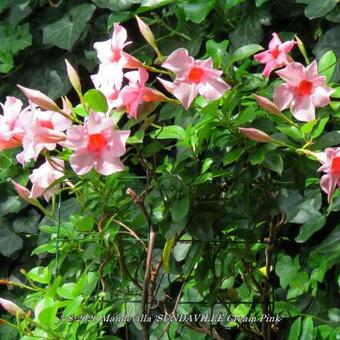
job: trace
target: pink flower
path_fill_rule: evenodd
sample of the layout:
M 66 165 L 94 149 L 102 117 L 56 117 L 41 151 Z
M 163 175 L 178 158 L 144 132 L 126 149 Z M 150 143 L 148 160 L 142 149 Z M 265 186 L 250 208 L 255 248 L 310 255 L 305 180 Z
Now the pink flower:
M 51 158 L 50 161 L 47 161 L 42 165 L 38 168 L 33 170 L 33 171 L 29 178 L 33 185 L 32 186 L 29 198 L 37 198 L 43 195 L 47 202 L 50 198 L 58 189 L 58 186 L 54 186 L 49 188 L 56 180 L 64 176 L 64 161 L 56 158 Z
M 102 118 L 96 112 L 91 112 L 84 126 L 72 126 L 68 129 L 66 142 L 62 144 L 76 151 L 70 156 L 70 164 L 73 170 L 79 175 L 83 175 L 90 171 L 93 167 L 100 173 L 104 175 L 109 175 L 115 172 L 123 170 L 124 166 L 119 157 L 123 155 L 126 151 L 125 144 L 130 132 L 129 130 L 119 131 L 114 130 L 113 123 L 109 118 Z
M 6 97 L 6 100 L 4 104 L 0 103 L 2 107 L 3 111 L 3 115 L 0 115 L 0 151 L 17 147 L 21 145 L 22 140 L 24 133 L 23 128 L 21 124 L 20 116 L 22 112 L 22 102 L 18 99 L 14 97 Z
M 61 131 L 65 131 L 72 123 L 69 119 L 57 112 L 47 111 L 41 111 L 38 107 L 31 106 L 31 109 L 27 111 L 21 116 L 22 124 L 24 128 L 25 134 L 22 142 L 23 150 L 17 157 L 18 162 L 22 164 L 32 159 L 36 160 L 38 156 L 43 149 L 52 150 L 56 148 L 56 145 L 65 139 L 65 134 Z
M 25 317 L 25 313 L 21 308 L 11 301 L 6 299 L 0 298 L 0 305 L 10 314 L 14 316 L 20 316 L 18 317 L 23 318 Z
M 328 202 L 330 202 L 333 194 L 337 186 L 340 188 L 340 146 L 335 148 L 327 148 L 324 152 L 316 154 L 316 156 L 322 165 L 318 170 L 326 173 L 321 177 L 320 185 L 323 191 L 327 193 Z
M 291 51 L 294 46 L 295 42 L 296 41 L 292 40 L 282 43 L 280 39 L 277 34 L 278 33 L 273 33 L 272 36 L 273 37 L 269 44 L 269 49 L 263 52 L 259 53 L 254 56 L 254 59 L 259 62 L 266 65 L 264 69 L 263 74 L 265 77 L 269 77 L 271 73 L 274 69 L 280 68 L 292 62 L 292 59 L 286 54 Z
M 262 131 L 254 128 L 239 128 L 239 131 L 245 135 L 247 137 L 252 140 L 259 142 L 265 143 L 269 143 L 273 141 L 273 139 L 268 135 Z
M 125 109 L 129 117 L 137 118 L 138 114 L 138 107 L 145 102 L 161 102 L 166 100 L 165 96 L 159 92 L 150 88 L 146 87 L 145 84 L 148 79 L 148 73 L 145 69 L 141 68 L 136 71 L 126 72 L 125 76 L 129 81 L 129 85 L 123 88 L 120 94 L 122 101 L 122 105 L 125 106 Z
M 19 196 L 28 203 L 34 205 L 36 205 L 36 199 L 31 198 L 31 193 L 27 188 L 16 182 L 12 180 L 13 181 L 11 181 L 14 186 L 15 189 Z
M 289 107 L 294 117 L 298 120 L 307 122 L 315 119 L 315 107 L 324 107 L 330 103 L 330 96 L 335 90 L 325 85 L 325 77 L 318 75 L 316 60 L 305 68 L 302 64 L 295 62 L 288 65 L 282 70 L 275 72 L 287 83 L 277 86 L 272 97 L 274 102 L 281 111 Z
M 159 79 L 165 88 L 178 99 L 179 99 L 185 108 L 188 109 L 195 98 L 199 94 L 208 100 L 215 100 L 221 97 L 224 93 L 230 89 L 230 86 L 221 79 L 222 71 L 220 71 L 213 69 L 212 60 L 211 58 L 204 60 L 196 60 L 188 55 L 188 51 L 184 48 L 180 48 L 171 53 L 162 65 L 163 67 L 168 69 L 175 73 L 176 77 L 173 83 L 160 79 Z

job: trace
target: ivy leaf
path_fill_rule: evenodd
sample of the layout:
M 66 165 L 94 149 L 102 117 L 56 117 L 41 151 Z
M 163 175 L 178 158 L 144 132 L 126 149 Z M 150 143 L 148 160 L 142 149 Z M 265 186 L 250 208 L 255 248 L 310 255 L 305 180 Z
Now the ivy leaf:
M 13 62 L 13 58 L 11 53 L 7 51 L 0 51 L 0 73 L 7 73 L 12 69 L 14 65 Z
M 289 283 L 296 275 L 299 270 L 300 266 L 299 262 L 299 258 L 297 256 L 293 261 L 290 256 L 286 255 L 284 255 L 278 259 L 276 267 L 276 274 L 279 276 L 280 280 L 280 284 L 283 289 L 286 289 Z
M 99 7 L 102 8 L 108 9 L 115 12 L 119 12 L 119 11 L 128 9 L 129 8 L 133 5 L 135 4 L 139 4 L 142 2 L 139 0 L 93 0 L 93 3 Z
M 309 19 L 313 19 L 323 17 L 334 9 L 337 3 L 337 0 L 309 0 L 309 2 L 306 8 L 305 9 L 305 14 Z
M 0 25 L 0 41 L 1 51 L 7 51 L 12 53 L 13 55 L 22 50 L 32 45 L 32 36 L 29 29 L 29 23 L 21 25 L 15 27 L 15 26 L 7 24 L 5 25 Z
M 2 226 L 0 229 L 0 253 L 7 257 L 9 257 L 14 253 L 19 250 L 23 247 L 23 240 L 16 234 L 12 231 L 6 227 Z
M 18 233 L 26 233 L 33 234 L 37 232 L 37 226 L 39 222 L 40 218 L 40 217 L 39 213 L 35 210 L 31 209 L 28 213 L 28 216 L 24 217 L 20 217 L 14 220 L 13 225 L 13 230 Z
M 91 4 L 82 4 L 72 8 L 69 13 L 57 21 L 43 28 L 43 44 L 51 44 L 60 48 L 65 49 L 71 51 L 74 45 L 77 41 L 85 29 L 87 23 L 91 18 L 93 14 L 96 7 Z

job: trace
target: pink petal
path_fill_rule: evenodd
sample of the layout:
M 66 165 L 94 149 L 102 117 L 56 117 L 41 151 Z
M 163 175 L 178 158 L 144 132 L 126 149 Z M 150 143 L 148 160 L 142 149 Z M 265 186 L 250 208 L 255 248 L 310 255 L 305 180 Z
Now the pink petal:
M 287 41 L 281 44 L 279 48 L 282 51 L 286 53 L 289 53 L 293 48 L 296 43 L 294 40 L 289 40 L 291 41 Z
M 282 70 L 276 71 L 276 72 L 279 76 L 281 78 L 287 82 L 289 84 L 293 86 L 298 86 L 301 81 L 301 80 L 305 79 L 305 69 L 303 65 L 299 63 L 295 62 L 289 64 Z
M 131 132 L 130 130 L 122 130 L 120 131 L 114 131 L 112 141 L 112 148 L 111 146 L 112 155 L 115 157 L 119 157 L 126 153 L 126 148 L 125 146 L 128 138 Z
M 273 57 L 270 51 L 266 50 L 268 51 L 261 52 L 255 55 L 254 54 L 254 58 L 257 62 L 262 63 L 266 63 L 272 60 L 273 58 Z
M 124 170 L 124 165 L 118 157 L 114 157 L 110 151 L 111 150 L 106 150 L 108 151 L 103 152 L 98 159 L 96 159 L 94 166 L 97 172 L 101 174 L 106 176 L 111 174 L 117 172 Z
M 86 133 L 86 128 L 82 126 L 72 126 L 67 130 L 66 134 L 67 138 L 65 142 L 61 143 L 64 146 L 73 149 L 79 148 L 86 147 L 88 143 L 88 139 Z
M 93 134 L 97 134 L 101 132 L 102 130 L 109 129 L 113 127 L 113 122 L 108 118 L 103 118 L 98 114 L 92 111 L 93 112 L 90 112 L 89 116 L 85 124 L 88 130 L 89 135 Z
M 263 75 L 267 78 L 269 77 L 272 71 L 282 66 L 280 63 L 279 63 L 274 59 L 267 62 L 265 67 L 263 71 Z
M 317 77 L 318 77 L 318 73 L 317 64 L 315 60 L 312 63 L 307 66 L 305 70 L 306 72 L 306 79 L 311 80 L 312 80 Z
M 281 111 L 288 108 L 293 100 L 294 98 L 294 90 L 290 85 L 286 84 L 281 84 L 275 88 L 273 95 L 273 101 L 274 103 Z
M 308 96 L 304 96 L 302 97 L 296 97 L 290 107 L 293 115 L 296 119 L 301 121 L 308 122 L 314 120 L 315 120 L 315 107 L 313 103 L 312 98 Z
M 112 37 L 112 47 L 115 48 L 123 49 L 126 44 L 127 37 L 127 33 L 126 29 L 119 24 L 120 23 L 115 23 L 114 25 L 114 29 Z
M 315 106 L 319 107 L 323 107 L 329 105 L 330 101 L 330 96 L 335 90 L 325 86 L 319 86 L 315 88 L 315 89 L 312 96 L 312 100 Z
M 177 77 L 182 77 L 187 71 L 189 69 L 193 66 L 194 59 L 188 55 L 188 51 L 184 48 L 180 48 L 171 53 L 162 65 L 163 67 L 168 69 L 175 73 Z
M 199 84 L 198 86 L 198 90 L 201 95 L 208 100 L 215 100 L 223 96 L 225 92 L 227 92 L 231 87 L 225 82 L 222 79 L 218 78 L 212 78 L 207 81 Z
M 79 149 L 73 153 L 70 158 L 70 164 L 75 173 L 79 175 L 83 175 L 90 171 L 92 168 L 94 163 L 94 159 L 93 154 L 87 151 L 87 149 Z
M 198 88 L 197 84 L 193 83 L 180 82 L 177 84 L 175 84 L 175 88 L 173 94 L 176 98 L 180 100 L 185 109 L 188 110 L 192 102 L 196 97 L 198 94 Z
M 282 44 L 282 43 L 277 33 L 274 32 L 272 35 L 272 38 L 270 42 L 269 43 L 269 48 L 270 50 L 274 50 L 277 46 Z
M 174 83 L 166 80 L 160 79 L 162 78 L 157 77 L 158 81 L 159 80 L 166 90 L 172 94 L 175 89 Z
M 331 174 L 326 174 L 322 176 L 320 181 L 320 185 L 322 189 L 327 195 L 328 203 L 330 203 L 331 199 L 337 184 L 338 179 L 339 180 L 338 176 L 335 176 Z

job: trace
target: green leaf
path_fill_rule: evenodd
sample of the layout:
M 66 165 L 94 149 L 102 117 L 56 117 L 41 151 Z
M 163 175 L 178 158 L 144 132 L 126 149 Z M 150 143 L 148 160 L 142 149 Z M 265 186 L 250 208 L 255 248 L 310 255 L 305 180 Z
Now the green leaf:
M 340 322 L 340 309 L 338 308 L 332 308 L 328 310 L 328 316 L 331 321 L 338 323 Z
M 132 5 L 141 3 L 141 0 L 93 0 L 93 4 L 94 2 L 98 7 L 108 9 L 115 12 L 118 12 L 122 10 L 125 10 L 131 7 Z
M 189 195 L 186 195 L 181 198 L 182 199 L 175 200 L 171 208 L 171 216 L 173 221 L 177 222 L 181 222 L 184 220 L 188 213 L 190 204 L 190 200 Z
M 45 267 L 39 266 L 34 268 L 27 273 L 28 277 L 33 281 L 35 281 L 43 284 L 47 284 L 51 281 L 52 277 L 51 273 L 49 273 L 48 268 L 49 267 Z
M 145 131 L 143 130 L 138 130 L 135 134 L 128 138 L 127 143 L 130 144 L 139 144 L 143 143 L 144 135 L 145 135 Z
M 337 60 L 336 56 L 332 50 L 328 51 L 323 55 L 319 61 L 318 66 L 319 75 L 326 76 L 328 82 L 331 80 L 336 68 L 336 64 Z
M 16 26 L 10 24 L 0 25 L 0 40 L 1 52 L 9 52 L 15 55 L 20 51 L 32 45 L 32 36 L 30 32 L 30 27 L 28 23 Z
M 301 330 L 301 317 L 298 317 L 293 323 L 290 329 L 289 334 L 288 340 L 299 340 L 299 338 Z
M 9 257 L 14 253 L 19 250 L 23 247 L 23 242 L 21 238 L 6 227 L 2 226 L 1 225 L 0 232 L 0 253 L 7 257 Z
M 4 216 L 10 213 L 14 213 L 19 212 L 26 204 L 27 206 L 26 202 L 22 201 L 19 197 L 18 195 L 11 195 L 7 196 L 2 194 L 2 196 L 0 199 L 0 217 Z
M 213 64 L 220 68 L 226 56 L 227 50 L 229 43 L 228 39 L 221 42 L 217 42 L 214 40 L 210 39 L 206 42 L 206 46 L 207 56 L 213 57 L 212 58 L 214 62 L 215 63 Z
M 313 340 L 313 317 L 311 316 L 307 316 L 309 317 L 306 317 L 303 323 L 301 336 L 299 340 Z
M 48 25 L 43 28 L 43 44 L 51 44 L 60 48 L 65 49 L 71 51 L 73 47 L 78 40 L 85 29 L 88 21 L 90 20 L 96 8 L 93 4 L 82 4 L 72 8 L 65 16 L 53 23 Z
M 304 138 L 304 133 L 298 128 L 294 126 L 286 127 L 281 127 L 279 126 L 276 128 L 285 134 L 289 137 L 293 138 L 294 139 L 300 140 Z
M 11 52 L 5 51 L 0 51 L 0 73 L 7 73 L 12 69 L 14 65 L 13 62 L 13 58 Z
M 13 225 L 13 230 L 18 233 L 26 233 L 33 234 L 37 232 L 37 226 L 41 217 L 40 217 L 39 213 L 35 210 L 31 209 L 30 211 L 29 209 L 28 216 L 26 217 L 20 217 L 14 220 Z
M 239 48 L 233 53 L 232 58 L 233 62 L 234 62 L 247 58 L 260 51 L 263 50 L 263 47 L 257 44 L 249 44 Z
M 274 153 L 268 153 L 265 158 L 264 165 L 268 167 L 270 169 L 276 172 L 280 175 L 282 174 L 283 168 L 283 160 L 280 154 Z
M 237 148 L 239 149 L 234 149 L 227 153 L 223 158 L 223 165 L 225 166 L 237 161 L 242 155 L 243 154 L 245 150 L 242 148 Z
M 83 216 L 75 215 L 71 215 L 70 220 L 74 225 L 77 230 L 83 232 L 88 232 L 92 230 L 94 226 L 94 218 L 90 216 Z
M 158 142 L 152 142 L 144 147 L 143 152 L 144 157 L 148 158 L 154 155 L 164 148 L 164 145 Z
M 185 130 L 180 126 L 174 125 L 170 125 L 159 129 L 151 133 L 152 138 L 159 139 L 176 139 L 183 140 L 185 137 Z
M 320 213 L 317 214 L 319 215 L 314 215 L 313 217 L 300 227 L 299 234 L 295 239 L 296 242 L 301 243 L 306 242 L 315 232 L 319 230 L 325 225 L 326 221 L 326 220 L 325 216 Z
M 212 222 L 211 217 L 209 213 L 198 213 L 200 214 L 196 214 L 191 218 L 189 223 L 187 229 L 189 233 L 192 237 L 197 239 L 201 241 L 208 241 L 212 240 L 213 236 Z
M 190 2 L 184 5 L 184 11 L 186 18 L 198 24 L 202 22 L 213 8 L 215 4 L 215 0 L 191 0 Z
M 329 116 L 324 116 L 326 117 L 323 117 L 319 120 L 317 125 L 313 130 L 311 134 L 312 139 L 313 138 L 317 138 L 323 132 L 326 125 L 329 119 Z
M 299 270 L 300 266 L 298 257 L 296 257 L 293 261 L 291 257 L 287 255 L 284 255 L 280 257 L 279 258 L 276 265 L 276 274 L 279 276 L 280 280 L 280 284 L 283 289 L 286 289 L 289 283 L 295 276 Z
M 170 257 L 172 248 L 176 237 L 175 236 L 170 239 L 167 240 L 164 247 L 162 255 L 164 270 L 165 272 L 169 273 L 170 267 Z
M 334 9 L 337 3 L 337 0 L 308 0 L 308 5 L 305 9 L 305 14 L 309 19 L 313 19 L 323 17 Z
M 109 109 L 108 108 L 107 102 L 105 96 L 99 91 L 94 89 L 90 89 L 84 94 L 83 99 L 86 104 L 92 109 L 97 112 L 105 112 Z
M 36 318 L 41 324 L 45 326 L 49 326 L 53 323 L 54 323 L 56 319 L 56 315 L 58 308 L 58 304 L 50 297 L 46 297 L 39 301 L 34 310 L 34 313 Z
M 335 255 L 339 258 L 340 248 L 340 224 L 326 237 L 327 238 L 320 243 L 311 253 L 311 257 L 313 254 L 318 255 L 327 256 L 327 258 L 332 256 Z
M 315 144 L 315 148 L 319 150 L 322 150 L 328 147 L 335 146 L 340 144 L 340 131 L 333 131 L 329 132 L 320 137 L 320 138 Z

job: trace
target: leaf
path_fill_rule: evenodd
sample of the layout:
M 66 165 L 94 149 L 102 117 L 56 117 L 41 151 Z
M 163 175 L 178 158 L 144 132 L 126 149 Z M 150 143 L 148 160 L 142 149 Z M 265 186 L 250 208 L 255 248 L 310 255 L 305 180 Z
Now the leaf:
M 305 14 L 309 19 L 313 19 L 323 17 L 334 9 L 337 3 L 337 0 L 309 0 L 308 5 L 305 9 Z
M 88 232 L 92 230 L 94 226 L 94 222 L 95 222 L 93 217 L 89 216 L 71 215 L 70 220 L 74 225 L 77 230 L 83 232 Z
M 93 2 L 96 5 L 101 8 L 105 8 L 115 12 L 119 12 L 119 11 L 128 9 L 129 8 L 133 5 L 135 4 L 139 4 L 142 2 L 139 0 L 93 0 Z
M 217 67 L 221 67 L 222 64 L 227 54 L 227 50 L 229 43 L 228 39 L 220 42 L 216 42 L 215 40 L 210 39 L 206 42 L 206 46 L 207 56 L 213 57 L 212 58 Z
M 291 257 L 287 255 L 284 255 L 278 259 L 275 270 L 280 279 L 280 284 L 283 289 L 286 289 L 289 283 L 295 276 L 300 268 L 298 256 L 293 261 Z
M 39 213 L 35 210 L 31 209 L 28 213 L 28 216 L 24 217 L 20 217 L 14 220 L 13 225 L 13 230 L 18 233 L 26 233 L 33 234 L 37 232 L 37 226 L 41 217 L 40 217 Z
M 71 51 L 73 47 L 85 29 L 88 21 L 90 20 L 96 8 L 93 4 L 82 4 L 72 8 L 65 16 L 53 23 L 48 25 L 43 28 L 43 44 L 51 44 L 58 47 L 66 50 Z
M 0 51 L 0 73 L 8 73 L 13 67 L 14 66 L 13 59 L 11 52 L 5 51 Z
M 294 126 L 287 127 L 283 127 L 277 126 L 278 130 L 279 130 L 285 134 L 289 137 L 299 140 L 304 138 L 304 133 L 298 128 Z
M 289 334 L 288 340 L 299 340 L 299 336 L 301 331 L 301 317 L 298 317 L 293 323 L 290 329 Z
M 318 42 L 313 49 L 313 52 L 316 56 L 318 60 L 328 51 L 332 50 L 339 59 L 340 55 L 340 25 L 337 25 L 328 30 L 323 34 Z M 340 64 L 338 59 L 337 64 L 337 68 L 332 80 L 336 82 L 340 81 Z
M 213 236 L 212 221 L 209 213 L 198 213 L 200 214 L 195 214 L 191 219 L 187 227 L 187 229 L 189 233 L 192 237 L 196 238 L 201 241 L 208 241 L 212 240 Z
M 246 45 L 239 48 L 233 53 L 232 58 L 233 62 L 242 60 L 243 59 L 247 58 L 260 51 L 263 50 L 263 47 L 257 44 L 248 44 L 250 45 Z
M 39 266 L 34 268 L 27 273 L 27 276 L 32 280 L 43 284 L 47 284 L 51 281 L 52 277 L 52 276 L 49 272 L 47 267 L 46 267 Z
M 104 95 L 99 91 L 94 89 L 90 89 L 85 93 L 83 98 L 85 103 L 92 109 L 97 112 L 103 112 L 105 113 L 108 109 L 108 107 L 106 99 Z
M 6 196 L 8 195 L 3 195 L 0 199 L 0 217 L 4 216 L 10 213 L 15 213 L 20 211 L 27 204 L 20 199 L 18 195 L 14 195 Z
M 170 257 L 172 248 L 176 237 L 175 236 L 170 239 L 167 240 L 164 247 L 162 255 L 164 270 L 165 272 L 169 273 L 170 267 Z
M 328 147 L 335 146 L 340 144 L 340 131 L 333 131 L 329 132 L 320 137 L 320 138 L 315 144 L 315 148 L 319 150 L 322 150 Z
M 20 51 L 32 45 L 32 36 L 30 32 L 30 27 L 28 23 L 16 26 L 8 24 L 0 25 L 0 40 L 1 52 L 10 52 L 14 55 Z
M 320 213 L 317 214 L 319 215 L 315 215 L 304 224 L 300 227 L 299 234 L 295 239 L 296 242 L 301 243 L 306 242 L 311 236 L 312 235 L 319 230 L 325 225 L 326 221 L 326 220 L 325 216 Z
M 0 253 L 7 257 L 9 257 L 14 253 L 19 250 L 23 247 L 23 242 L 21 238 L 9 229 L 6 227 L 2 226 L 0 229 Z
M 300 338 L 298 339 L 301 340 L 313 340 L 313 317 L 311 316 L 307 316 L 309 317 L 306 317 L 303 323 L 302 329 L 302 333 Z
M 238 148 L 240 149 L 234 149 L 228 152 L 223 158 L 223 165 L 225 166 L 237 161 L 242 155 L 243 154 L 245 150 L 242 148 Z
M 55 321 L 58 308 L 58 304 L 50 297 L 46 297 L 39 301 L 34 310 L 35 317 L 42 325 L 47 326 L 51 325 Z
M 280 154 L 274 153 L 270 153 L 266 155 L 266 157 L 264 163 L 268 168 L 276 172 L 280 175 L 282 174 L 283 168 L 283 160 Z
M 331 80 L 336 68 L 336 64 L 337 60 L 336 56 L 333 51 L 330 50 L 324 54 L 323 55 L 320 59 L 318 65 L 318 70 L 320 75 L 325 76 L 326 76 L 328 82 Z
M 185 130 L 180 126 L 174 125 L 170 125 L 159 129 L 151 133 L 152 138 L 159 139 L 176 139 L 183 140 L 185 137 Z
M 189 3 L 185 4 L 183 9 L 185 14 L 186 18 L 189 19 L 195 23 L 199 24 L 200 23 L 206 18 L 209 13 L 213 8 L 215 4 L 215 0 L 191 0 Z
M 328 316 L 331 321 L 338 323 L 340 322 L 340 309 L 338 308 L 332 308 L 328 310 Z
M 326 239 L 319 244 L 311 253 L 311 257 L 314 254 L 321 255 L 329 257 L 333 255 L 335 255 L 339 256 L 340 250 L 340 223 L 326 238 Z
M 175 200 L 171 208 L 171 214 L 172 220 L 176 222 L 180 222 L 184 220 L 188 213 L 190 204 L 190 200 L 189 195 L 185 195 L 180 199 Z

